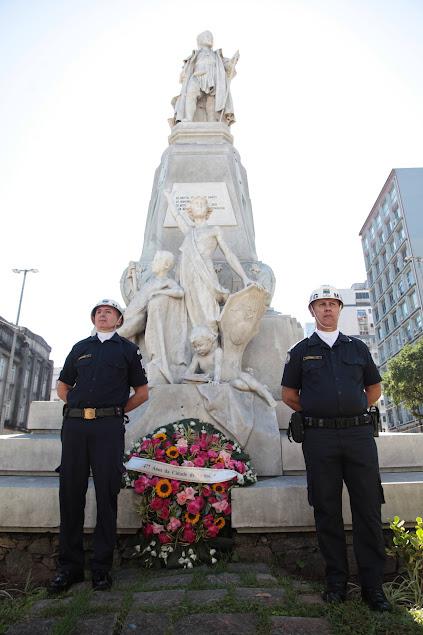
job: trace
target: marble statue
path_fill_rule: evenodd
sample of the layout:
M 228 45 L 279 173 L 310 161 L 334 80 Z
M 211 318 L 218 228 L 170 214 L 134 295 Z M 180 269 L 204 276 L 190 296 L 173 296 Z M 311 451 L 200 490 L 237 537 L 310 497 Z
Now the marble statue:
M 230 90 L 230 83 L 235 73 L 235 67 L 239 57 L 238 51 L 231 59 L 223 57 L 221 49 L 213 51 L 213 34 L 209 31 L 205 31 L 197 36 L 198 49 L 193 51 L 191 55 L 185 60 L 180 79 L 182 85 L 180 95 L 172 101 L 175 112 L 174 123 L 182 122 L 203 121 L 212 122 L 223 121 L 229 125 L 235 121 Z
M 221 383 L 224 352 L 217 342 L 217 335 L 206 326 L 200 326 L 194 328 L 191 333 L 190 340 L 194 353 L 191 363 L 184 376 L 183 383 L 208 383 L 214 385 Z M 276 403 L 267 387 L 258 382 L 250 372 L 239 370 L 237 376 L 233 377 L 226 377 L 232 387 L 245 392 L 254 392 L 268 403 L 269 406 L 275 407 Z
M 168 201 L 170 210 L 173 215 L 178 226 L 185 236 L 181 246 L 180 269 L 179 273 L 181 285 L 185 292 L 185 302 L 192 327 L 199 326 L 208 326 L 213 332 L 218 333 L 218 322 L 220 315 L 220 303 L 225 303 L 230 292 L 219 284 L 212 257 L 217 247 L 221 249 L 226 260 L 234 272 L 238 274 L 245 286 L 254 284 L 247 276 L 238 259 L 226 243 L 218 226 L 208 225 L 207 220 L 213 210 L 209 208 L 207 197 L 194 197 L 186 209 L 186 213 L 178 210 L 169 191 L 164 191 L 165 195 Z
M 152 275 L 134 295 L 125 311 L 123 325 L 119 330 L 119 334 L 125 337 L 134 338 L 145 331 L 145 346 L 148 358 L 147 369 L 149 384 L 154 385 L 165 383 L 174 383 L 180 380 L 180 375 L 185 372 L 187 360 L 186 355 L 187 327 L 186 310 L 184 304 L 184 291 L 169 274 L 174 265 L 174 257 L 172 253 L 167 251 L 157 251 L 151 265 Z

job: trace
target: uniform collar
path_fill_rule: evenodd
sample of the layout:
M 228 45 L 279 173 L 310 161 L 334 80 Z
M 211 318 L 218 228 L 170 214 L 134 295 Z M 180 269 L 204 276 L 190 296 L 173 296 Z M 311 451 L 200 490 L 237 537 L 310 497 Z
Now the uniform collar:
M 309 340 L 309 345 L 312 346 L 322 345 L 328 348 L 329 348 L 325 342 L 318 336 L 316 332 L 312 332 L 314 333 L 308 338 Z M 341 342 L 349 342 L 352 340 L 347 336 L 345 335 L 341 332 L 340 331 L 338 337 L 333 346 L 337 345 Z
M 119 342 L 121 338 L 120 337 L 116 331 L 113 336 L 108 340 L 105 341 L 109 341 L 114 342 Z M 97 336 L 97 333 L 91 336 L 91 340 L 100 342 L 100 340 Z

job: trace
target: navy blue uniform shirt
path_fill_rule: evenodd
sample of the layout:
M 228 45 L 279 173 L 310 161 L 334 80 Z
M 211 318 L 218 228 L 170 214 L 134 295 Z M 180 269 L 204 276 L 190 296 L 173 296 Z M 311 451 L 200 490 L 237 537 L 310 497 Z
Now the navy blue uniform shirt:
M 95 407 L 125 406 L 129 397 L 130 387 L 135 387 L 147 384 L 147 379 L 142 363 L 141 353 L 136 345 L 115 333 L 111 339 L 101 342 L 96 335 L 87 338 L 75 344 L 67 358 L 60 374 L 59 380 L 72 387 L 67 396 L 67 406 L 76 408 Z
M 310 338 L 303 339 L 289 351 L 281 382 L 283 386 L 300 390 L 300 401 L 304 415 L 321 418 L 353 417 L 363 414 L 367 409 L 368 405 L 364 387 L 381 382 L 381 377 L 366 345 L 360 340 L 340 333 L 332 349 L 314 332 Z

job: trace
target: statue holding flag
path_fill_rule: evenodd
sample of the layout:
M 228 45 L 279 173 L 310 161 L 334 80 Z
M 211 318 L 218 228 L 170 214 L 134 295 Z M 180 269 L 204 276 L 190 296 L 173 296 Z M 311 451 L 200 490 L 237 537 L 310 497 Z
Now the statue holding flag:
M 235 67 L 239 58 L 238 50 L 231 59 L 223 57 L 222 50 L 213 51 L 213 34 L 209 31 L 205 31 L 197 36 L 198 49 L 193 51 L 189 58 L 184 60 L 184 65 L 180 79 L 182 86 L 180 95 L 171 101 L 175 111 L 174 123 L 182 122 L 201 121 L 210 122 L 223 121 L 230 126 L 235 120 L 230 90 L 230 83 L 235 74 Z

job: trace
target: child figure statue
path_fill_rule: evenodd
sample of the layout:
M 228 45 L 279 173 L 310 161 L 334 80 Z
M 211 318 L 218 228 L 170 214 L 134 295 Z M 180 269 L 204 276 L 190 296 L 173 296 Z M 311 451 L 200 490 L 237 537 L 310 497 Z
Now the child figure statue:
M 217 384 L 221 383 L 223 351 L 219 345 L 217 336 L 208 326 L 199 326 L 193 328 L 190 338 L 190 340 L 194 353 L 191 363 L 184 376 L 184 381 L 191 382 L 207 383 Z M 253 375 L 245 371 L 241 371 L 237 377 L 232 378 L 228 378 L 230 385 L 241 391 L 249 392 L 254 392 L 263 399 L 272 407 L 276 407 L 276 402 L 267 387 L 256 380 Z

